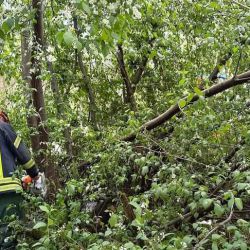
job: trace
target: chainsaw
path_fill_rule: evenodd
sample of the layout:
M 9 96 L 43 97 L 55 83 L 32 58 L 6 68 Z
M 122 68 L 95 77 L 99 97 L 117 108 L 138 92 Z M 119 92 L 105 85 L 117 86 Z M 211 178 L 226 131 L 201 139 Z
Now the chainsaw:
M 22 185 L 24 190 L 29 192 L 35 195 L 40 195 L 43 197 L 45 197 L 47 193 L 47 189 L 46 180 L 44 173 L 39 173 L 38 178 L 37 180 L 32 179 L 29 175 L 23 176 L 21 180 L 22 180 Z

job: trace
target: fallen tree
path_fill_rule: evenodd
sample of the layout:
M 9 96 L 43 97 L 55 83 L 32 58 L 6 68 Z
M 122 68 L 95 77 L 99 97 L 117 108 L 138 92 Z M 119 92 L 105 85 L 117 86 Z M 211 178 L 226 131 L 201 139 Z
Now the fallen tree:
M 250 71 L 235 76 L 230 79 L 214 85 L 209 88 L 202 91 L 202 95 L 195 94 L 191 99 L 192 100 L 188 100 L 188 97 L 182 98 L 186 102 L 185 107 L 195 102 L 200 99 L 201 96 L 204 96 L 204 98 L 209 98 L 230 88 L 247 82 L 250 80 Z M 140 127 L 139 132 L 142 132 L 146 130 L 148 131 L 153 129 L 164 123 L 172 118 L 172 117 L 181 112 L 182 109 L 180 108 L 179 103 L 176 103 L 176 104 L 172 106 L 166 111 L 160 115 L 155 118 L 144 124 Z M 121 140 L 126 141 L 128 142 L 136 139 L 137 135 L 136 133 L 132 133 Z

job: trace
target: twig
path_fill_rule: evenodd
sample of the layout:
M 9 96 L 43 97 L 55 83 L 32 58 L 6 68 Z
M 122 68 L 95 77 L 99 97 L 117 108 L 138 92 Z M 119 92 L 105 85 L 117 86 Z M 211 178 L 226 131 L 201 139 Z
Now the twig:
M 241 46 L 240 50 L 240 54 L 239 57 L 235 71 L 233 79 L 234 77 L 234 80 L 236 76 L 239 68 L 241 59 L 242 57 L 243 48 Z
M 246 9 L 250 10 L 250 7 L 241 3 L 238 2 L 234 0 L 232 0 L 232 2 L 244 8 L 248 8 Z
M 208 238 L 212 234 L 221 227 L 225 225 L 227 223 L 232 219 L 233 211 L 233 205 L 230 212 L 230 213 L 227 219 L 221 222 L 206 234 L 206 236 L 192 249 L 194 250 L 198 250 L 199 248 L 200 247 L 205 243 Z

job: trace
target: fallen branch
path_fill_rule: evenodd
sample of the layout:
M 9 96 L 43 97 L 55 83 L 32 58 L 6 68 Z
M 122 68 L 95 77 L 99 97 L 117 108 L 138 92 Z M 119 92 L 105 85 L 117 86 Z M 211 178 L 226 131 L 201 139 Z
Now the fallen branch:
M 250 71 L 248 71 L 244 73 L 236 76 L 230 79 L 214 85 L 206 90 L 202 91 L 204 97 L 207 98 L 211 97 L 228 89 L 235 86 L 248 82 L 250 79 Z M 146 130 L 151 130 L 161 125 L 172 118 L 172 117 L 181 112 L 182 109 L 180 108 L 178 103 L 169 108 L 168 110 L 157 117 L 148 122 L 144 124 L 140 127 L 139 132 L 143 132 Z M 200 96 L 196 94 L 191 100 L 188 100 L 188 98 L 183 98 L 186 102 L 186 106 L 190 105 L 199 100 Z M 137 138 L 137 134 L 133 133 L 122 139 L 124 141 L 132 141 Z
M 217 230 L 221 227 L 223 226 L 230 221 L 231 221 L 233 213 L 233 205 L 230 212 L 230 213 L 227 219 L 221 222 L 211 230 L 207 233 L 207 234 L 194 248 L 194 250 L 198 250 L 200 246 L 201 247 L 203 245 L 210 236 L 211 235 Z

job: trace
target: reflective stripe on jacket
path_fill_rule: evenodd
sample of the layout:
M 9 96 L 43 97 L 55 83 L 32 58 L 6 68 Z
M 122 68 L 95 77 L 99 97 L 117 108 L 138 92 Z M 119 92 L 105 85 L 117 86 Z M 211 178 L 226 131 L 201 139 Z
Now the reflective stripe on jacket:
M 16 164 L 17 163 L 23 166 L 27 171 L 31 170 L 35 168 L 36 169 L 34 160 L 32 160 L 30 153 L 26 146 L 22 142 L 19 136 L 18 137 L 10 124 L 0 121 L 0 193 L 9 191 L 20 190 L 22 185 L 18 179 L 13 179 L 12 176 L 17 167 Z M 37 172 L 37 170 L 34 171 Z

